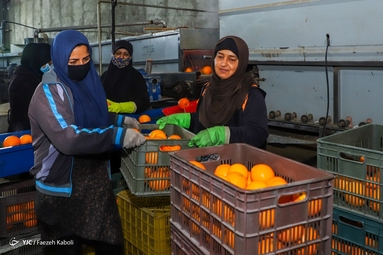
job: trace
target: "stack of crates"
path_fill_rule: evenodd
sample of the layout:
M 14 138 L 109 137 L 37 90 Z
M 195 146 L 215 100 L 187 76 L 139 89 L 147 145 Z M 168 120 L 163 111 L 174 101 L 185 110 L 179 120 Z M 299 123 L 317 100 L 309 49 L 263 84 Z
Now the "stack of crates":
M 131 149 L 124 149 L 121 158 L 121 172 L 127 182 L 130 192 L 137 196 L 145 196 L 149 197 L 154 196 L 170 196 L 170 159 L 169 152 L 171 152 L 173 148 L 177 150 L 185 149 L 189 148 L 188 143 L 194 134 L 187 130 L 175 125 L 166 125 L 163 130 L 169 138 L 170 135 L 177 135 L 181 137 L 181 139 L 149 139 L 141 146 Z M 158 124 L 140 124 L 140 132 L 147 136 L 151 131 L 159 128 Z
M 171 153 L 171 242 L 173 254 L 219 254 L 223 255 L 234 254 L 248 255 L 253 254 L 318 254 L 325 255 L 330 254 L 331 248 L 332 209 L 333 195 L 332 175 L 318 169 L 245 144 L 230 144 L 212 147 L 184 150 Z M 255 165 L 262 163 L 269 165 L 277 175 L 289 182 L 285 185 L 253 190 L 241 189 L 213 174 L 217 165 L 241 163 L 250 169 Z M 306 198 L 296 202 L 283 202 L 279 199 L 302 193 L 306 193 Z M 206 170 L 201 169 L 190 163 L 191 159 L 199 161 L 205 166 Z
M 3 248 L 11 247 L 9 243 L 13 237 L 17 241 L 23 238 L 27 239 L 32 236 L 38 234 L 38 223 L 34 208 L 34 203 L 36 191 L 34 179 L 27 180 L 7 181 L 0 185 L 0 237 Z M 27 173 L 34 163 L 33 149 L 31 144 L 20 145 L 0 148 L 0 178 L 8 178 L 15 175 L 23 173 Z M 13 247 L 3 254 L 26 254 L 42 254 L 42 247 L 27 246 L 17 247 Z M 16 136 L 19 138 L 23 135 L 31 133 L 28 129 L 23 131 L 0 134 L 0 145 L 2 146 L 4 140 L 9 136 Z
M 160 139 L 152 139 L 148 137 L 146 142 L 138 147 L 130 149 L 123 149 L 121 160 L 121 166 L 120 170 L 127 184 L 128 189 L 117 194 L 117 201 L 122 222 L 125 244 L 125 248 L 126 254 L 167 255 L 171 253 L 170 238 L 170 153 L 175 150 L 189 149 L 188 144 L 194 134 L 185 129 L 175 125 L 166 125 L 162 130 L 167 136 Z M 140 124 L 139 130 L 143 135 L 147 136 L 154 130 L 160 129 L 158 124 Z M 181 139 L 167 139 L 172 135 L 177 135 Z
M 383 125 L 371 124 L 366 125 L 318 139 L 317 142 L 317 167 L 326 171 L 334 175 L 334 203 L 332 232 L 333 236 L 332 245 L 332 254 L 370 254 L 383 255 L 383 175 Z

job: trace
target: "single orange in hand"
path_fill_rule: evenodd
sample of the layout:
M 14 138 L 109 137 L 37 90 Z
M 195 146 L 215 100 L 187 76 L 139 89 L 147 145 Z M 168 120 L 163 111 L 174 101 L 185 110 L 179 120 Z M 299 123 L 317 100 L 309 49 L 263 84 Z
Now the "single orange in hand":
M 141 123 L 145 123 L 151 121 L 151 120 L 150 116 L 149 116 L 145 114 L 144 114 L 138 117 L 140 118 L 137 120 Z
M 20 145 L 20 140 L 17 136 L 13 135 L 9 135 L 11 136 L 7 136 L 4 140 L 3 143 L 3 147 L 15 146 Z
M 194 160 L 191 160 L 188 162 L 204 170 L 206 170 L 206 168 L 203 164 L 199 162 Z
M 203 73 L 201 74 L 209 75 L 207 74 L 212 74 L 212 68 L 211 67 L 207 65 L 208 66 L 204 66 L 201 71 Z
M 181 109 L 184 109 L 190 106 L 190 102 L 188 98 L 181 98 L 180 100 L 179 98 L 178 105 Z
M 23 135 L 19 138 L 20 142 L 20 144 L 27 144 L 32 143 L 32 136 L 29 134 L 25 134 Z

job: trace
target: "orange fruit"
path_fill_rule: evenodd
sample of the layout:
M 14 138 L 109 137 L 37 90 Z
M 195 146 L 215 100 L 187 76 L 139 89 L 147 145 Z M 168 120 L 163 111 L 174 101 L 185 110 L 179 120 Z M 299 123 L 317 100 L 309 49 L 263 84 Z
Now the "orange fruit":
M 3 147 L 15 146 L 20 145 L 20 140 L 17 136 L 13 135 L 9 135 L 11 136 L 7 136 L 4 140 L 3 143 Z
M 266 182 L 267 185 L 270 186 L 276 186 L 283 185 L 287 184 L 287 181 L 281 177 L 277 176 L 273 177 L 267 181 Z
M 308 229 L 307 227 L 300 241 L 298 241 L 298 243 L 302 243 L 312 241 L 318 239 L 319 235 L 317 231 L 314 228 L 310 227 Z M 304 248 L 298 249 L 296 254 L 299 255 L 312 255 L 317 254 L 318 246 L 319 248 L 319 243 L 315 243 L 310 245 L 309 246 Z
M 190 107 L 190 102 L 188 98 L 181 98 L 180 100 L 179 98 L 178 104 L 179 108 L 184 109 L 188 107 L 189 105 Z
M 184 72 L 193 72 L 193 69 L 189 67 L 187 67 Z
M 141 123 L 145 123 L 151 121 L 151 120 L 150 116 L 149 116 L 145 114 L 144 114 L 140 116 L 139 115 L 138 121 Z
M 167 138 L 170 139 L 182 139 L 179 135 L 175 134 L 171 135 Z
M 275 209 L 270 209 L 262 211 L 259 214 L 259 222 L 260 230 L 261 230 L 273 227 L 274 226 L 275 218 Z
M 353 206 L 357 206 L 358 207 L 363 206 L 365 202 L 363 198 L 361 198 L 365 195 L 364 193 L 365 187 L 364 182 L 355 180 L 350 180 L 348 183 L 347 187 L 346 185 L 346 191 L 359 195 L 359 196 L 347 194 L 345 194 L 344 198 L 347 203 Z
M 148 183 L 149 187 L 154 190 L 159 191 L 165 190 L 169 188 L 170 186 L 170 178 L 169 180 L 170 175 L 169 171 L 160 169 L 160 170 L 150 173 L 149 178 L 159 179 L 157 180 L 149 180 Z
M 159 129 L 155 129 L 151 131 L 148 135 L 151 139 L 152 138 L 156 136 L 157 135 L 161 136 L 166 137 L 166 133 L 162 130 Z
M 149 164 L 157 164 L 158 162 L 158 152 L 147 152 L 145 156 L 146 163 Z
M 167 152 L 172 151 L 176 151 L 181 149 L 181 146 L 179 145 L 163 145 L 159 147 L 160 152 L 161 151 L 165 151 Z
M 27 144 L 32 143 L 32 136 L 29 134 L 25 134 L 23 135 L 19 138 L 20 142 L 20 144 Z
M 264 182 L 260 181 L 253 181 L 254 182 L 250 182 L 248 185 L 247 183 L 246 189 L 249 190 L 255 190 L 263 188 L 266 188 L 267 186 L 268 185 Z
M 201 69 L 201 73 L 204 74 L 209 75 L 207 74 L 212 74 L 212 68 L 209 66 L 205 66 Z
M 217 166 L 214 172 L 214 174 L 221 177 L 222 176 L 226 176 L 230 167 L 230 164 L 222 164 L 218 166 Z
M 237 172 L 239 173 L 247 180 L 249 173 L 249 172 L 246 166 L 240 163 L 236 163 L 231 165 L 228 171 L 228 174 L 233 172 Z
M 24 220 L 25 218 L 25 213 L 18 212 L 20 213 L 16 213 L 12 215 L 11 214 L 11 218 L 13 222 L 19 222 Z
M 267 181 L 275 176 L 275 172 L 274 171 L 271 167 L 266 164 L 257 164 L 253 166 L 250 172 L 251 172 L 251 177 L 252 181 L 260 181 L 267 182 Z
M 278 235 L 278 239 L 282 242 L 286 243 L 290 242 L 294 242 L 300 240 L 304 234 L 305 228 L 301 226 L 295 226 L 281 231 L 279 231 Z
M 204 170 L 206 170 L 206 167 L 201 163 L 197 161 L 193 160 L 192 160 L 188 162 Z
M 247 180 L 241 173 L 237 172 L 229 172 L 226 176 L 227 180 L 234 185 L 243 189 L 245 189 L 247 185 Z

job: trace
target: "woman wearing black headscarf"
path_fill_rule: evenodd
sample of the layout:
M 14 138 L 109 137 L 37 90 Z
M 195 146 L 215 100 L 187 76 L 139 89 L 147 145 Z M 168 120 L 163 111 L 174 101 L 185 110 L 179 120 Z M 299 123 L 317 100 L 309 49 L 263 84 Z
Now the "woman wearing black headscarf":
M 50 45 L 43 43 L 28 43 L 25 47 L 22 53 L 21 60 L 21 65 L 17 67 L 11 78 L 9 86 L 9 102 L 10 100 L 9 123 L 8 132 L 12 132 L 30 129 L 30 124 L 28 116 L 28 106 L 35 89 L 41 81 L 44 72 L 49 70 L 50 65 L 48 64 L 51 60 L 50 49 Z
M 140 72 L 135 69 L 132 64 L 133 47 L 131 43 L 125 40 L 121 40 L 114 43 L 112 47 L 112 58 L 107 71 L 102 74 L 101 78 L 108 100 L 108 109 L 110 112 L 121 113 L 140 113 L 148 109 L 150 105 L 150 101 L 145 80 Z
M 213 73 L 210 81 L 206 85 L 199 100 L 196 113 L 183 113 L 175 114 L 161 118 L 157 122 L 162 129 L 166 124 L 174 124 L 189 129 L 196 134 L 190 141 L 189 146 L 204 147 L 232 143 L 246 143 L 261 148 L 265 147 L 268 134 L 268 121 L 265 100 L 266 93 L 256 85 L 252 78 L 246 71 L 248 63 L 249 51 L 247 44 L 241 38 L 234 36 L 226 36 L 218 41 L 214 51 L 214 60 L 212 64 Z

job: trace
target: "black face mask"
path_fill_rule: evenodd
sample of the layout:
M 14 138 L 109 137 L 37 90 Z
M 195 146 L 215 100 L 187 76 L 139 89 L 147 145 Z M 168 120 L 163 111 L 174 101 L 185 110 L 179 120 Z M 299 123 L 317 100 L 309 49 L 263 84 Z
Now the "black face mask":
M 79 81 L 83 80 L 86 76 L 90 69 L 90 60 L 89 62 L 83 65 L 68 65 L 68 76 L 71 80 L 75 81 Z

